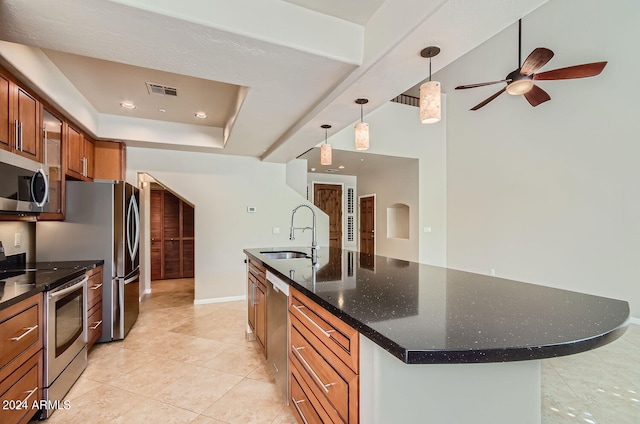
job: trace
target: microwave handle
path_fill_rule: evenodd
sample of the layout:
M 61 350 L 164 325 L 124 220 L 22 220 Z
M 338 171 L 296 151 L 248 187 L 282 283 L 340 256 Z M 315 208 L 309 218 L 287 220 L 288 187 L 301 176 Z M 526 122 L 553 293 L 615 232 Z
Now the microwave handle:
M 41 168 L 36 171 L 34 175 L 31 179 L 31 196 L 32 200 L 36 205 L 38 207 L 43 207 L 48 199 L 49 185 L 48 178 L 43 169 Z M 41 202 L 38 202 L 35 198 L 34 194 L 35 190 L 34 184 L 35 178 L 37 174 L 41 174 L 44 181 L 45 187 L 44 197 L 43 197 Z

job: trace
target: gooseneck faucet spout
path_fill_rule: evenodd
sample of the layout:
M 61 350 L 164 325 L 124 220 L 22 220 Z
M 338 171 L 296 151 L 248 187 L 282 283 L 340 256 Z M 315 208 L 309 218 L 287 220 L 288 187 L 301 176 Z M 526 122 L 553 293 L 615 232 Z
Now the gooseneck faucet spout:
M 315 211 L 310 206 L 305 204 L 301 204 L 293 209 L 291 219 L 290 240 L 295 240 L 295 230 L 302 230 L 303 232 L 308 229 L 312 230 L 312 237 L 311 254 L 312 264 L 315 265 L 317 264 L 317 252 L 318 248 L 316 236 L 316 218 Z M 313 217 L 312 227 L 294 227 L 294 216 L 298 209 L 303 207 L 307 207 L 311 212 Z

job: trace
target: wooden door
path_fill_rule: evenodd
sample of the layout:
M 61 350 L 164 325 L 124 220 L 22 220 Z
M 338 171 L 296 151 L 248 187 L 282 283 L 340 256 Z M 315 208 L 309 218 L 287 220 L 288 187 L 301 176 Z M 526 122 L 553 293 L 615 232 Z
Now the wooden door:
M 329 216 L 329 247 L 342 248 L 342 187 L 339 185 L 325 184 L 314 184 L 314 204 Z
M 13 127 L 11 122 L 10 111 L 11 95 L 10 86 L 10 82 L 4 75 L 0 74 L 0 148 L 6 150 L 11 150 L 11 130 Z
M 180 199 L 170 193 L 164 192 L 163 213 L 163 233 L 164 247 L 163 252 L 164 274 L 163 279 L 182 278 L 180 266 L 181 261 L 180 240 Z
M 31 159 L 40 161 L 40 143 L 39 108 L 39 104 L 37 100 L 21 88 L 16 86 L 16 118 L 20 123 L 20 145 L 15 147 L 20 149 L 16 152 Z
M 194 208 L 189 205 L 168 191 L 160 190 L 151 190 L 151 280 L 182 278 L 193 278 L 195 266 L 194 259 L 195 255 L 194 218 Z
M 360 212 L 360 252 L 367 254 L 374 255 L 375 253 L 375 217 L 374 213 L 375 209 L 375 196 L 368 196 L 366 197 L 361 197 L 359 202 Z
M 163 203 L 163 192 L 158 190 L 152 190 L 150 200 L 150 215 L 151 221 L 150 225 L 151 247 L 151 280 L 157 280 L 162 279 L 163 275 L 162 241 Z

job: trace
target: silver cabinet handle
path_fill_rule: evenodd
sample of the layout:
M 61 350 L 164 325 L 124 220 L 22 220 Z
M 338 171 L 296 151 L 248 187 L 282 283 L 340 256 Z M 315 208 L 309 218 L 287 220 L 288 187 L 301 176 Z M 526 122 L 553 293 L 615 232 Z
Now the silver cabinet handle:
M 305 400 L 296 400 L 296 399 L 292 397 L 291 399 L 297 411 L 302 419 L 304 423 L 304 424 L 308 424 L 308 422 L 305 417 L 298 405 L 300 403 L 305 402 Z
M 292 304 L 293 309 L 294 308 L 301 314 L 310 322 L 320 331 L 327 337 L 331 337 L 330 333 L 336 331 L 334 330 L 325 330 L 310 317 L 304 313 L 301 309 L 305 307 L 306 306 L 300 306 Z
M 26 330 L 23 334 L 17 337 L 14 337 L 9 340 L 14 341 L 18 341 L 20 340 L 30 333 L 38 328 L 38 327 L 37 323 L 35 326 L 26 328 L 23 330 Z
M 23 151 L 23 129 L 22 124 L 23 123 L 19 122 L 19 135 L 20 145 L 19 150 L 22 151 Z
M 80 160 L 82 160 L 82 175 L 86 177 L 87 175 L 87 161 L 86 157 L 84 157 Z
M 47 142 L 48 134 L 47 130 L 46 125 L 42 127 L 43 133 L 43 161 L 45 165 L 48 165 L 48 161 Z
M 21 403 L 21 404 L 26 405 L 29 398 L 38 390 L 38 386 L 35 387 L 35 388 L 29 391 L 28 391 L 24 393 L 28 393 L 24 400 Z
M 307 362 L 299 351 L 305 348 L 303 347 L 297 347 L 292 344 L 291 346 L 293 350 L 296 355 L 303 363 L 303 364 L 326 393 L 330 393 L 328 388 L 336 383 L 325 384 L 316 373 L 312 368 L 308 362 Z
M 15 120 L 15 147 L 18 151 L 19 149 L 19 127 L 20 125 L 18 120 Z
M 252 306 L 254 306 L 258 304 L 260 302 L 256 302 L 255 297 L 255 292 L 256 286 L 253 282 L 252 284 Z
M 99 320 L 101 321 L 96 322 L 94 326 L 90 327 L 91 330 L 95 330 L 97 328 L 102 324 L 103 320 Z
M 93 290 L 97 290 L 99 288 L 103 286 L 103 283 L 101 283 L 96 285 L 95 285 L 89 288 L 89 289 Z

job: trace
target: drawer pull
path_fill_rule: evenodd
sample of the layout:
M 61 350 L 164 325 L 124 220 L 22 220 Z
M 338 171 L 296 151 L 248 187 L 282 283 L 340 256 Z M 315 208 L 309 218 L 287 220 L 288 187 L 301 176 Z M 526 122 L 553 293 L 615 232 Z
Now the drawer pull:
M 101 287 L 102 287 L 103 283 L 102 283 L 95 285 L 89 288 L 92 290 L 96 290 Z
M 24 330 L 26 330 L 23 334 L 17 337 L 14 337 L 9 340 L 14 341 L 18 341 L 20 340 L 33 331 L 38 328 L 38 325 L 35 325 L 35 326 L 27 328 L 24 328 Z
M 296 400 L 296 399 L 292 397 L 291 399 L 297 411 L 302 419 L 304 423 L 304 424 L 308 424 L 308 422 L 305 417 L 298 405 L 300 403 L 305 402 L 305 400 Z
M 306 306 L 300 306 L 292 304 L 292 306 L 310 322 L 320 331 L 327 337 L 331 337 L 330 333 L 336 331 L 334 330 L 325 330 L 319 325 L 310 317 L 300 310 Z
M 305 348 L 303 347 L 297 347 L 292 344 L 292 347 L 295 353 L 302 362 L 307 369 L 322 388 L 326 393 L 330 393 L 328 388 L 336 383 L 325 384 L 316 373 L 312 368 L 308 362 L 307 362 L 299 351 Z
M 20 403 L 26 405 L 28 400 L 38 389 L 37 385 L 35 388 L 29 391 L 28 391 L 24 393 L 28 393 L 28 394 L 25 399 Z
M 95 330 L 97 328 L 102 324 L 103 320 L 99 320 L 101 321 L 96 322 L 94 326 L 90 327 L 91 330 Z

